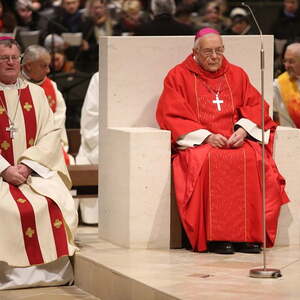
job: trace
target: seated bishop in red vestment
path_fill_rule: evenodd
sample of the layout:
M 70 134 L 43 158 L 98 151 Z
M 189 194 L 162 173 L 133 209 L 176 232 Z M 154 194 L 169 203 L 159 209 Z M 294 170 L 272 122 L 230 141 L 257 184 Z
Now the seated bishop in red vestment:
M 289 201 L 284 189 L 285 181 L 278 171 L 272 156 L 272 148 L 276 124 L 269 116 L 267 102 L 264 103 L 265 111 L 264 124 L 266 195 L 266 234 L 263 234 L 261 171 L 262 149 L 261 95 L 254 87 L 243 69 L 227 61 L 223 54 L 224 48 L 222 39 L 218 32 L 210 28 L 205 28 L 197 32 L 192 54 L 169 72 L 164 81 L 164 89 L 157 106 L 157 120 L 161 128 L 171 130 L 173 154 L 172 162 L 176 200 L 181 221 L 190 243 L 194 251 L 208 251 L 225 254 L 231 254 L 235 252 L 259 253 L 265 237 L 267 247 L 273 247 L 276 235 L 277 225 L 281 205 Z

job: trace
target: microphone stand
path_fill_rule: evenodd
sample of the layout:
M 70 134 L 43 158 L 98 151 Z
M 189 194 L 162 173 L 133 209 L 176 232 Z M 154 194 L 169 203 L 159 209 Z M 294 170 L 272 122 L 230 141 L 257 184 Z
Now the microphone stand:
M 261 117 L 262 139 L 262 174 L 261 178 L 262 184 L 261 182 L 262 190 L 262 204 L 263 236 L 263 268 L 254 268 L 249 271 L 249 276 L 256 278 L 278 278 L 282 276 L 282 275 L 279 269 L 269 268 L 266 267 L 266 197 L 265 174 L 265 135 L 264 131 L 265 129 L 264 114 L 265 114 L 264 103 L 264 56 L 263 37 L 261 29 L 254 15 L 250 6 L 242 2 L 242 5 L 248 8 L 259 31 L 261 41 L 260 52 L 260 58 L 261 80 Z

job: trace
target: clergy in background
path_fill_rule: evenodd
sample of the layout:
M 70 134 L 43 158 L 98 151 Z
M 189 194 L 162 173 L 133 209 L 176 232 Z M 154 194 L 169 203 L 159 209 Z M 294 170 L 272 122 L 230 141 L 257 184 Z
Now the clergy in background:
M 43 88 L 44 91 L 48 100 L 49 105 L 51 109 L 54 114 L 55 125 L 61 129 L 61 142 L 65 159 L 67 165 L 70 165 L 70 163 L 74 163 L 72 156 L 67 154 L 68 150 L 68 142 L 65 125 L 66 117 L 66 106 L 65 101 L 62 94 L 58 89 L 56 83 L 49 78 L 47 76 L 50 71 L 51 58 L 50 54 L 47 49 L 41 46 L 37 45 L 32 45 L 27 47 L 23 55 L 22 60 L 22 74 L 25 79 L 38 85 Z
M 291 43 L 286 49 L 284 53 L 283 62 L 285 68 L 285 72 L 284 72 L 275 79 L 273 84 L 274 92 L 274 101 L 273 106 L 274 114 L 274 118 L 280 125 L 290 127 L 300 128 L 300 43 Z
M 215 29 L 205 28 L 197 32 L 192 53 L 181 63 L 170 70 L 164 81 L 164 89 L 157 106 L 157 120 L 161 128 L 171 131 L 173 154 L 172 162 L 176 199 L 181 221 L 193 251 L 207 251 L 224 254 L 232 254 L 236 251 L 250 253 L 259 253 L 263 242 L 261 172 L 261 139 L 262 135 L 261 120 L 261 95 L 251 84 L 247 75 L 243 69 L 228 62 L 224 55 L 224 45 L 221 37 Z M 265 101 L 265 120 L 266 168 L 266 228 L 267 246 L 273 247 L 276 235 L 278 219 L 281 205 L 289 201 L 284 189 L 285 183 L 272 158 L 272 147 L 276 125 L 268 114 L 268 105 Z
M 80 165 L 85 164 L 91 164 L 98 165 L 99 161 L 99 99 L 99 72 L 95 72 L 90 81 L 84 101 L 81 112 L 81 119 L 80 123 L 81 143 L 78 153 L 76 157 L 76 164 Z M 98 198 L 79 198 L 79 204 L 82 222 L 86 224 L 98 224 Z
M 69 190 L 71 184 L 61 147 L 61 129 L 56 124 L 43 89 L 37 85 L 24 80 L 20 76 L 20 47 L 14 39 L 3 37 L 0 41 L 0 143 L 1 150 L 0 161 L 0 251 L 0 289 L 5 289 L 72 284 L 73 280 L 73 272 L 69 257 L 73 255 L 77 248 L 74 243 L 74 236 L 77 223 L 77 212 Z

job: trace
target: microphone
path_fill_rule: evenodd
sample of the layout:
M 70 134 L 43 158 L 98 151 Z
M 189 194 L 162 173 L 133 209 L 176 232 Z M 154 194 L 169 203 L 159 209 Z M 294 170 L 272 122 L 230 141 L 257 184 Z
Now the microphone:
M 249 273 L 250 277 L 259 278 L 278 278 L 282 276 L 280 270 L 271 268 L 266 268 L 266 197 L 265 174 L 265 146 L 264 137 L 265 133 L 264 132 L 265 128 L 264 115 L 265 114 L 264 107 L 264 56 L 263 37 L 261 29 L 251 8 L 251 7 L 244 2 L 240 3 L 249 10 L 252 17 L 259 31 L 260 39 L 261 43 L 260 47 L 261 75 L 261 127 L 262 131 L 261 135 L 262 139 L 262 175 L 261 179 L 262 193 L 262 217 L 263 223 L 262 221 L 263 231 L 263 268 L 257 268 L 251 269 Z
M 249 11 L 258 29 L 261 41 L 261 51 L 260 49 L 261 57 L 261 69 L 264 69 L 264 53 L 263 40 L 263 36 L 262 31 L 253 12 L 250 6 L 244 2 L 242 2 L 241 5 L 247 8 Z

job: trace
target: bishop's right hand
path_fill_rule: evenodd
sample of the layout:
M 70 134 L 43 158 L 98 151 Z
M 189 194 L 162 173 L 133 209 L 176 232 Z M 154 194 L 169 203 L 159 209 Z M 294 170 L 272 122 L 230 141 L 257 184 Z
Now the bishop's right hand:
M 205 141 L 206 143 L 211 145 L 212 147 L 219 148 L 227 148 L 227 138 L 220 134 L 212 134 L 208 136 Z
M 5 182 L 18 186 L 26 182 L 27 179 L 22 175 L 20 173 L 17 166 L 10 166 L 4 170 L 1 174 Z

